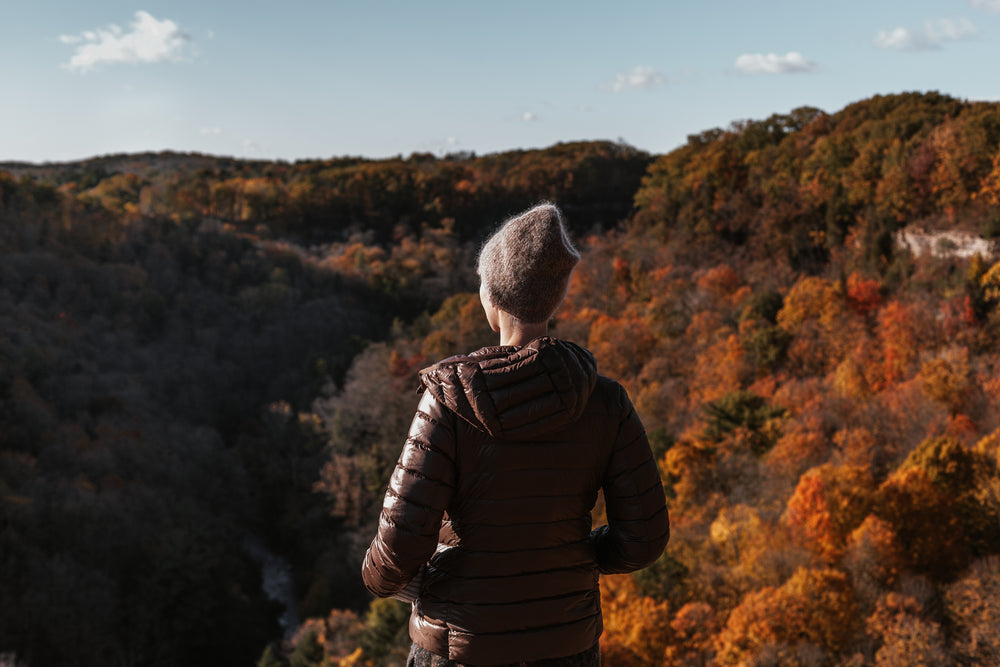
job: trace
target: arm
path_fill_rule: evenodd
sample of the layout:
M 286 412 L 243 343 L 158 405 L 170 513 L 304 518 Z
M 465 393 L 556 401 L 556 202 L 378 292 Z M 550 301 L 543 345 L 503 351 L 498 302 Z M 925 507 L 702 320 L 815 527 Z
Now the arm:
M 387 488 L 379 521 L 378 531 L 366 554 L 362 568 L 363 581 L 367 589 L 376 596 L 388 597 L 403 589 L 435 551 L 443 513 L 453 496 L 455 480 L 455 442 L 454 421 L 449 412 L 426 391 L 417 409 L 401 454 Z
M 661 555 L 669 538 L 669 521 L 661 479 L 643 427 L 624 389 L 620 389 L 619 401 L 622 417 L 618 424 L 616 440 L 604 477 L 603 486 L 608 524 L 592 531 L 599 571 L 603 574 L 630 572 L 648 566 Z

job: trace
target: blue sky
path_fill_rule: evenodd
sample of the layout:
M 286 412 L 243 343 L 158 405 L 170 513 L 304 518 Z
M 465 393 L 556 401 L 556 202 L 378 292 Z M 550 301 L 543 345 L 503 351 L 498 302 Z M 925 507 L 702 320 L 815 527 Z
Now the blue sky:
M 578 140 L 622 140 L 653 153 L 665 153 L 684 143 L 687 135 L 742 119 L 758 119 L 808 104 L 831 112 L 878 93 L 933 90 L 969 100 L 1000 100 L 1000 0 L 844 0 L 840 2 L 703 0 L 699 2 L 429 1 L 173 0 L 0 0 L 0 160 L 61 161 L 119 152 L 178 150 L 242 157 L 291 160 L 352 155 L 379 157 L 424 152 L 474 151 L 478 154 Z

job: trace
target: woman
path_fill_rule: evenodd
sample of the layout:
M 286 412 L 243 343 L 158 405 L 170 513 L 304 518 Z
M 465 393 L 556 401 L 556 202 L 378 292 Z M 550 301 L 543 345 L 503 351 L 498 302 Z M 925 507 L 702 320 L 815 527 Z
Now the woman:
M 563 667 L 600 664 L 598 641 L 602 631 L 598 574 L 630 572 L 656 561 L 668 542 L 669 522 L 660 478 L 642 426 L 623 387 L 597 374 L 594 356 L 574 343 L 547 337 L 547 323 L 562 302 L 579 255 L 568 238 L 558 208 L 545 203 L 506 221 L 479 254 L 480 296 L 487 319 L 501 344 L 442 361 L 420 372 L 423 395 L 387 491 L 376 536 L 363 561 L 363 579 L 372 594 L 413 599 L 409 629 L 413 644 L 408 665 L 540 665 Z M 591 531 L 591 514 L 599 489 L 603 489 L 609 525 Z

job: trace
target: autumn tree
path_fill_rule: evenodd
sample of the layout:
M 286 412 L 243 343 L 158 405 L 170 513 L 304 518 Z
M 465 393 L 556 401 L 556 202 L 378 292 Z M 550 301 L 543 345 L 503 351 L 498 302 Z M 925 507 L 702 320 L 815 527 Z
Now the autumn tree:
M 965 411 L 974 388 L 974 381 L 971 375 L 968 350 L 964 348 L 952 348 L 941 351 L 940 355 L 923 363 L 918 373 L 917 378 L 922 388 L 928 396 L 945 406 L 954 414 Z
M 973 553 L 982 556 L 1000 550 L 1000 541 L 997 537 L 995 527 L 1000 519 L 1000 508 L 989 498 L 988 491 L 997 481 L 997 463 L 977 449 L 968 447 L 953 438 L 939 437 L 926 439 L 911 453 L 903 464 L 902 469 L 915 468 L 924 471 L 937 488 L 953 504 L 956 517 Z
M 749 664 L 756 657 L 769 652 L 779 664 L 811 664 L 800 660 L 801 656 L 811 653 L 814 657 L 831 659 L 847 646 L 856 624 L 854 598 L 847 576 L 835 569 L 802 569 L 798 571 L 781 587 L 766 587 L 747 594 L 729 616 L 722 631 L 716 637 L 717 660 L 721 664 Z
M 848 537 L 862 522 L 871 509 L 874 486 L 869 474 L 864 468 L 824 464 L 807 472 L 801 477 L 793 495 L 789 500 L 784 518 L 785 523 L 802 542 L 827 563 L 833 563 L 841 556 Z
M 848 537 L 841 561 L 842 567 L 851 575 L 853 587 L 862 603 L 872 605 L 886 590 L 897 582 L 905 563 L 898 539 L 890 524 L 874 515 L 869 515 Z
M 878 335 L 882 344 L 884 364 L 883 372 L 886 384 L 897 382 L 910 374 L 912 365 L 916 359 L 917 345 L 916 326 L 911 309 L 897 301 L 891 301 L 880 311 Z
M 719 628 L 718 620 L 711 606 L 703 602 L 692 602 L 685 605 L 678 610 L 670 624 L 672 632 L 672 641 L 667 647 L 663 657 L 666 664 L 678 667 L 704 667 L 712 662 L 714 654 L 712 639 Z
M 974 562 L 963 576 L 948 587 L 945 593 L 945 604 L 947 613 L 957 635 L 955 649 L 965 664 L 986 665 L 1000 663 L 1000 557 L 994 555 L 985 559 Z
M 874 509 L 876 515 L 890 524 L 897 536 L 908 567 L 920 573 L 924 573 L 948 581 L 968 560 L 968 547 L 954 498 L 936 485 L 930 475 L 922 468 L 914 466 L 899 470 L 890 475 L 877 490 Z
M 604 623 L 604 631 L 600 639 L 602 660 L 609 664 L 634 665 L 661 665 L 669 634 L 670 615 L 668 602 L 658 602 L 651 598 L 640 594 L 629 575 L 610 575 L 601 578 L 601 604 Z
M 954 660 L 947 646 L 944 633 L 939 623 L 930 617 L 925 606 L 912 596 L 890 592 L 880 602 L 874 613 L 866 620 L 868 632 L 877 638 L 881 645 L 875 655 L 875 666 L 888 667 L 898 665 L 909 665 L 946 666 L 954 664 Z
M 851 348 L 861 331 L 860 323 L 848 309 L 839 285 L 817 277 L 807 277 L 796 283 L 785 297 L 781 311 L 777 315 L 777 324 L 793 338 L 788 350 L 789 360 L 800 373 L 808 375 L 823 375 L 836 366 Z

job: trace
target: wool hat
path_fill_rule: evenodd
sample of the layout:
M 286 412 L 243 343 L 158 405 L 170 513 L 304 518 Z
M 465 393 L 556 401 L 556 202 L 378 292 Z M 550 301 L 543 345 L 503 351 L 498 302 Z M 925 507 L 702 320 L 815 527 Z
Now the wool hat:
M 525 322 L 534 323 L 547 321 L 559 306 L 564 298 L 571 273 L 581 257 L 568 237 L 559 209 L 553 204 L 543 203 L 504 222 L 496 233 L 485 243 L 480 252 L 477 269 L 490 301 L 496 306 Z

